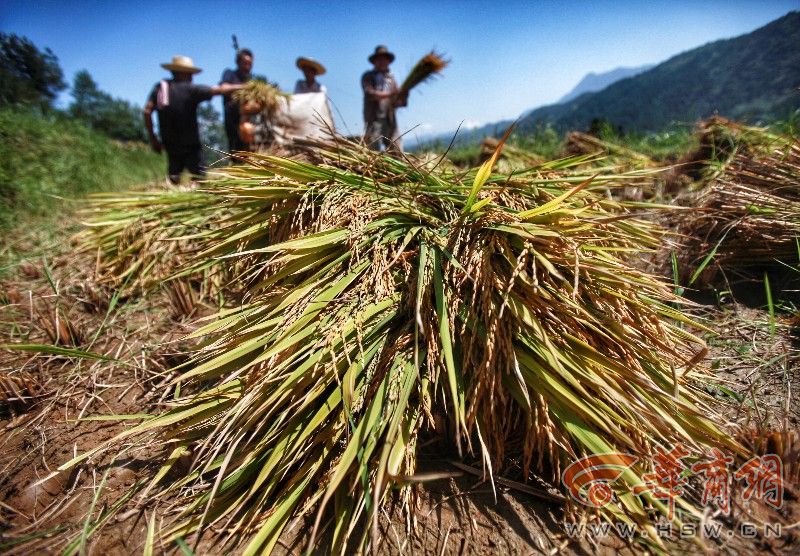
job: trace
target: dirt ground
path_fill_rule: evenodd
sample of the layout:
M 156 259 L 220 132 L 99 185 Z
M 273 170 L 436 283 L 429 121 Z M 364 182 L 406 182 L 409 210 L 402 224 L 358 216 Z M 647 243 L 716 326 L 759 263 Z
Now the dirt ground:
M 173 301 L 165 292 L 141 298 L 117 299 L 94 279 L 94 260 L 64 253 L 46 261 L 39 259 L 23 262 L 0 282 L 0 344 L 61 343 L 117 359 L 109 361 L 0 349 L 0 450 L 0 552 L 11 554 L 141 554 L 150 517 L 161 509 L 137 495 L 157 469 L 152 456 L 164 456 L 158 446 L 148 452 L 128 450 L 79 466 L 72 472 L 54 473 L 58 465 L 105 442 L 124 429 L 127 423 L 102 416 L 153 413 L 165 408 L 166 384 L 184 346 L 180 339 L 192 330 L 193 319 L 216 309 L 210 299 L 197 299 L 187 307 Z M 694 309 L 718 334 L 706 336 L 710 348 L 708 389 L 725 409 L 731 430 L 744 425 L 754 432 L 745 438 L 757 451 L 779 450 L 794 485 L 786 483 L 785 503 L 780 513 L 768 513 L 762 508 L 735 508 L 728 525 L 752 518 L 779 520 L 785 526 L 779 539 L 737 537 L 709 544 L 713 553 L 731 554 L 746 552 L 793 554 L 800 548 L 800 511 L 795 490 L 800 466 L 800 403 L 800 354 L 795 321 L 788 310 L 780 312 L 773 326 L 765 309 L 727 299 L 721 305 L 707 302 Z M 422 448 L 421 470 L 450 474 L 448 478 L 427 482 L 416 490 L 417 501 L 411 518 L 397 508 L 385 508 L 381 517 L 377 554 L 543 554 L 642 553 L 614 536 L 593 541 L 570 538 L 561 524 L 565 518 L 561 495 L 546 485 L 521 485 L 511 476 L 497 478 L 494 487 L 482 479 L 476 461 L 456 462 L 451 450 L 434 439 Z M 302 554 L 309 523 L 300 519 L 280 540 L 278 552 Z M 222 553 L 210 534 L 195 547 L 198 554 Z M 699 547 L 686 543 L 671 543 L 670 553 L 697 553 Z M 156 553 L 187 554 L 178 546 L 156 546 Z

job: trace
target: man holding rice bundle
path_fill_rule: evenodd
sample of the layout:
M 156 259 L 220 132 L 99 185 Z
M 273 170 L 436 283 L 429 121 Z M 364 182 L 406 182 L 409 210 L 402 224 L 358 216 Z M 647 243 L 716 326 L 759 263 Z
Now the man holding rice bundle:
M 397 107 L 407 106 L 407 94 L 401 91 L 393 74 L 388 70 L 395 57 L 386 46 L 379 45 L 368 59 L 375 69 L 366 72 L 362 75 L 361 82 L 364 98 L 365 142 L 371 149 L 379 150 L 382 143 L 387 150 L 398 152 L 403 150 L 395 113 Z
M 389 71 L 389 65 L 394 61 L 394 55 L 383 45 L 377 47 L 369 59 L 375 68 L 362 76 L 362 87 L 364 94 L 365 141 L 370 148 L 378 151 L 382 142 L 387 150 L 402 152 L 402 147 L 395 114 L 395 108 L 407 106 L 409 93 L 414 87 L 439 75 L 450 62 L 433 50 L 424 56 L 417 62 L 399 87 L 394 77 Z
M 195 67 L 191 58 L 179 55 L 173 57 L 172 62 L 161 64 L 162 67 L 172 72 L 172 79 L 159 81 L 152 90 L 143 112 L 146 127 L 153 150 L 158 153 L 166 149 L 168 160 L 168 173 L 170 181 L 174 184 L 179 182 L 181 173 L 185 168 L 195 177 L 201 177 L 206 173 L 202 163 L 202 155 L 197 116 L 197 107 L 201 102 L 209 100 L 216 95 L 230 93 L 243 87 L 241 84 L 224 84 L 214 87 L 192 84 L 193 75 L 203 70 Z M 161 140 L 156 137 L 153 126 L 152 113 L 155 109 L 158 113 L 159 128 Z

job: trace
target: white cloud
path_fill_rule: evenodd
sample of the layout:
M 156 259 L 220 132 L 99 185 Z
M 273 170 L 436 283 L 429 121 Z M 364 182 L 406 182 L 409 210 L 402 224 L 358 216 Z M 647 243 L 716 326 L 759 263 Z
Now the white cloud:
M 484 123 L 476 120 L 469 119 L 465 119 L 461 124 L 461 128 L 465 130 L 474 129 L 482 126 Z

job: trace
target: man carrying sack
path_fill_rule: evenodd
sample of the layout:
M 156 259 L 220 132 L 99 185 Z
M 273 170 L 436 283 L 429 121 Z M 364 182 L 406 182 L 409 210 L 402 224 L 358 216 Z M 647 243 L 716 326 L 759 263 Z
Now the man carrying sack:
M 197 107 L 201 102 L 209 100 L 216 95 L 229 93 L 242 87 L 242 85 L 228 84 L 212 87 L 192 83 L 193 75 L 203 70 L 195 67 L 191 58 L 184 56 L 174 56 L 171 63 L 160 64 L 162 67 L 172 72 L 172 79 L 160 81 L 153 89 L 143 110 L 145 124 L 153 151 L 159 153 L 166 149 L 168 160 L 168 173 L 170 181 L 174 184 L 179 182 L 181 173 L 185 167 L 195 177 L 201 177 L 206 173 L 202 163 L 202 155 L 197 116 Z M 161 140 L 156 137 L 153 126 L 152 113 L 155 109 L 158 113 L 158 117 Z
M 367 59 L 373 65 L 373 69 L 364 73 L 361 80 L 362 89 L 364 94 L 365 141 L 369 148 L 380 151 L 381 143 L 387 151 L 402 152 L 402 145 L 396 118 L 396 108 L 407 106 L 407 93 L 402 93 L 393 74 L 389 71 L 389 67 L 396 57 L 385 46 L 381 45 L 376 47 L 374 53 Z

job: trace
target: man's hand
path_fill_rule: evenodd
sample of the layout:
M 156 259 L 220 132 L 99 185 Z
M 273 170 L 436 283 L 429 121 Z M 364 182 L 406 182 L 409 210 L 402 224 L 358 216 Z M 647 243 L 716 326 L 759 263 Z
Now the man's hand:
M 396 96 L 393 101 L 393 105 L 396 107 L 403 107 L 407 106 L 408 102 L 408 93 L 401 91 Z
M 155 106 L 152 101 L 148 101 L 143 110 L 143 115 L 145 127 L 149 138 L 151 147 L 156 153 L 161 154 L 163 147 L 155 134 L 153 126 L 152 116 Z

